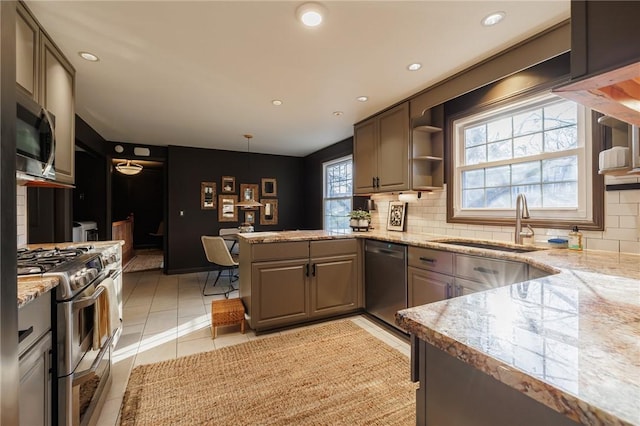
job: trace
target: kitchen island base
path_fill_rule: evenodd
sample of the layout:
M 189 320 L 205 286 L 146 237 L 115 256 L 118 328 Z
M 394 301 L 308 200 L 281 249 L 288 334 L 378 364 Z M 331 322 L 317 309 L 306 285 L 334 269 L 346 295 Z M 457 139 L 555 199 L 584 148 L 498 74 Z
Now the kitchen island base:
M 468 364 L 421 340 L 412 338 L 412 373 L 414 380 L 419 378 L 420 386 L 416 393 L 417 425 L 436 425 L 443 426 L 452 425 L 497 426 L 505 425 L 532 426 L 577 426 L 574 421 L 527 396 L 521 392 L 498 381 Z

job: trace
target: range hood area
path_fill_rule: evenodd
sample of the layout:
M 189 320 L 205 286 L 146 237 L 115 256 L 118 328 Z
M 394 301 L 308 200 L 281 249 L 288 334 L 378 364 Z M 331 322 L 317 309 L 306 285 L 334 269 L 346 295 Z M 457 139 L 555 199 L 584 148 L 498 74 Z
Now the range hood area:
M 565 98 L 570 99 L 606 115 L 640 127 L 640 62 L 632 64 L 593 76 L 589 76 L 555 89 L 554 92 Z
M 30 175 L 21 171 L 16 171 L 16 184 L 22 186 L 31 187 L 54 188 L 72 189 L 76 186 L 69 184 L 67 184 Z
M 640 2 L 621 1 L 573 0 L 571 4 L 571 79 L 566 83 L 552 90 L 558 95 L 577 102 L 604 114 L 640 127 L 640 46 L 637 42 L 640 38 L 640 27 L 637 22 L 640 15 Z

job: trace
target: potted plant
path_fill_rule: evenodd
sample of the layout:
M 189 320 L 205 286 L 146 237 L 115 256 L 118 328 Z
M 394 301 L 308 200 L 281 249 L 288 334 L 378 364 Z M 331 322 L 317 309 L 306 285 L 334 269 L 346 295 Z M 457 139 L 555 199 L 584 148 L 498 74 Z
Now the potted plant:
M 362 210 L 358 209 L 353 211 L 349 214 L 350 220 L 350 226 L 354 228 L 368 228 L 370 223 L 371 218 L 371 214 L 367 211 Z

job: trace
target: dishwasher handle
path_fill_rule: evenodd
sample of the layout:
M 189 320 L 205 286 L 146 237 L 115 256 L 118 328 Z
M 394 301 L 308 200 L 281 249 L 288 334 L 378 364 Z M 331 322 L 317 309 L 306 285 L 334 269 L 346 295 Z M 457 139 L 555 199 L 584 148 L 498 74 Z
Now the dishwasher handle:
M 401 245 L 389 244 L 385 244 L 381 243 L 375 244 L 367 243 L 365 246 L 365 253 L 378 254 L 386 256 L 400 259 L 404 259 L 406 256 L 406 247 Z

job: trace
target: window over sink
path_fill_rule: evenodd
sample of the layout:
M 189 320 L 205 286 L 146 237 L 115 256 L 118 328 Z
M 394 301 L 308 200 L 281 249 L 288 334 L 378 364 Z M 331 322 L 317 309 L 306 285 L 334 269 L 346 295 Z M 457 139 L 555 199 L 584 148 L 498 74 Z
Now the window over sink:
M 574 221 L 581 224 L 593 222 L 593 183 L 593 145 L 592 112 L 587 108 L 546 91 L 533 95 L 521 96 L 455 117 L 451 123 L 451 162 L 453 182 L 448 183 L 453 193 L 451 222 L 500 224 L 513 218 L 517 194 L 526 194 L 532 219 L 543 225 L 555 226 L 560 221 Z

